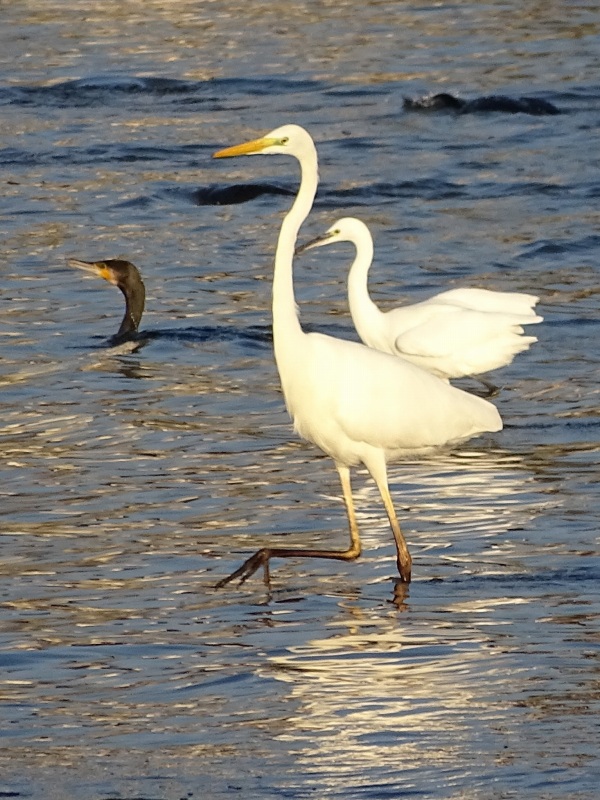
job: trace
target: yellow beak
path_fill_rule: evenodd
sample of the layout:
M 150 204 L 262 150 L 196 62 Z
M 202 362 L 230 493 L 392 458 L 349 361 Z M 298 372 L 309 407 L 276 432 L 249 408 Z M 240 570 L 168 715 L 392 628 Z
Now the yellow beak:
M 213 155 L 214 158 L 220 158 L 259 153 L 268 147 L 278 144 L 278 140 L 274 138 L 264 137 L 253 140 L 234 146 L 217 151 Z
M 102 262 L 87 262 L 74 259 L 68 259 L 69 266 L 78 268 L 104 279 L 110 283 L 116 285 L 115 277 L 112 271 Z

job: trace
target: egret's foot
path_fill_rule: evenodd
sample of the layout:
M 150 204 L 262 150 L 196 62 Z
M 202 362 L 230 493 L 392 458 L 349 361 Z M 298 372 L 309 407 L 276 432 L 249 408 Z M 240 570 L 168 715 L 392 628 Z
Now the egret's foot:
M 255 553 L 249 558 L 236 570 L 228 576 L 222 579 L 215 584 L 215 589 L 220 589 L 231 581 L 239 578 L 239 585 L 241 585 L 250 577 L 262 566 L 264 569 L 264 583 L 269 586 L 270 573 L 269 575 L 269 561 L 273 552 L 268 548 L 262 548 Z
M 485 392 L 482 392 L 480 396 L 484 397 L 493 397 L 499 394 L 500 388 L 496 385 L 480 377 L 476 378 L 482 385 L 485 389 Z

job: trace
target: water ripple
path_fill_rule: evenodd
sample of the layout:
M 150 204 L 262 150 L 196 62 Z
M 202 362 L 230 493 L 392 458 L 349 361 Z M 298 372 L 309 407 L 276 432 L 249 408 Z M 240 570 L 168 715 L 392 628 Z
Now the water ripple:
M 171 3 L 43 3 L 7 3 L 0 32 L 5 67 L 0 70 L 4 170 L 0 347 L 0 498 L 2 510 L 0 795 L 50 799 L 124 797 L 369 798 L 591 800 L 597 793 L 598 507 L 599 408 L 597 179 L 591 154 L 598 126 L 597 44 L 600 16 L 589 2 L 570 4 L 568 16 L 516 3 L 447 5 L 351 4 Z M 337 475 L 331 462 L 295 436 L 283 403 L 271 343 L 271 279 L 277 232 L 299 182 L 297 165 L 287 158 L 212 160 L 213 150 L 258 136 L 287 121 L 307 126 L 318 144 L 322 183 L 304 234 L 317 234 L 342 213 L 362 216 L 375 233 L 376 257 L 369 287 L 384 308 L 460 285 L 539 294 L 543 317 L 536 344 L 494 377 L 504 430 L 457 450 L 389 467 L 390 487 L 415 563 L 411 586 L 397 582 L 394 544 L 377 489 L 360 469 L 352 476 L 364 554 L 351 565 L 300 558 L 275 562 L 269 589 L 258 578 L 220 592 L 213 585 L 260 545 L 345 546 L 348 528 Z M 343 247 L 298 258 L 294 280 L 305 328 L 354 339 L 344 286 L 352 252 Z M 106 345 L 123 311 L 117 289 L 77 279 L 65 266 L 68 256 L 111 253 L 142 265 L 148 300 L 141 337 L 116 349 Z M 567 113 L 545 118 L 498 114 L 456 117 L 402 113 L 402 97 L 442 91 L 546 97 Z

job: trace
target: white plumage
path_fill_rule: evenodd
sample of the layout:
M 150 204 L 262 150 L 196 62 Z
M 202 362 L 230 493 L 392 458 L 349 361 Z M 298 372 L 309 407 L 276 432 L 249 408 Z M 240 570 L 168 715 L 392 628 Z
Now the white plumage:
M 538 298 L 528 294 L 499 292 L 474 288 L 459 288 L 443 292 L 417 304 L 381 311 L 371 298 L 368 289 L 368 275 L 373 259 L 373 241 L 368 227 L 360 220 L 353 218 L 341 218 L 324 234 L 299 248 L 297 253 L 314 247 L 348 241 L 356 247 L 356 255 L 348 276 L 348 293 L 351 315 L 358 334 L 363 342 L 372 348 L 405 358 L 444 379 L 476 376 L 509 364 L 517 354 L 528 349 L 538 338 L 524 335 L 523 325 L 539 323 L 543 319 L 533 311 Z
M 302 175 L 299 192 L 291 209 L 283 221 L 276 249 L 273 285 L 273 332 L 275 356 L 286 404 L 297 432 L 333 458 L 340 475 L 349 522 L 351 542 L 347 550 L 303 550 L 295 548 L 262 548 L 231 575 L 219 582 L 218 587 L 237 577 L 243 581 L 263 565 L 267 580 L 269 559 L 273 557 L 308 556 L 353 560 L 360 555 L 360 541 L 350 485 L 349 467 L 363 463 L 378 485 L 396 541 L 398 569 L 403 580 L 409 582 L 411 575 L 411 558 L 395 514 L 387 483 L 387 461 L 466 439 L 486 431 L 498 431 L 503 427 L 498 411 L 491 403 L 456 388 L 413 364 L 359 344 L 318 333 L 306 333 L 301 329 L 294 295 L 292 265 L 298 231 L 311 209 L 318 182 L 317 153 L 310 135 L 297 125 L 287 125 L 273 131 L 263 138 L 220 151 L 214 156 L 221 157 L 260 153 L 291 155 L 299 161 Z

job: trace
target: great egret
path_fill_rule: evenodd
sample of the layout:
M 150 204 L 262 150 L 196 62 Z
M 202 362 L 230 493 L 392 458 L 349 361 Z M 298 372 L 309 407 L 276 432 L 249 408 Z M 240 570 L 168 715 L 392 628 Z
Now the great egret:
M 369 347 L 402 357 L 445 379 L 475 376 L 509 364 L 517 353 L 527 350 L 538 338 L 524 335 L 523 325 L 541 322 L 543 318 L 536 315 L 533 309 L 538 300 L 536 296 L 519 293 L 506 293 L 474 288 L 460 288 L 447 291 L 419 303 L 382 312 L 372 300 L 368 291 L 368 274 L 373 258 L 373 240 L 368 227 L 360 220 L 348 217 L 338 220 L 324 234 L 295 249 L 297 254 L 310 248 L 348 241 L 356 247 L 356 255 L 348 276 L 348 293 L 350 312 L 359 337 Z M 480 378 L 489 389 L 493 387 Z
M 87 272 L 102 278 L 119 288 L 125 298 L 126 307 L 124 316 L 119 329 L 115 335 L 111 337 L 111 343 L 118 343 L 135 336 L 144 311 L 145 301 L 145 287 L 140 274 L 136 266 L 128 261 L 120 259 L 111 259 L 103 261 L 89 262 L 73 259 L 68 259 L 69 266 L 81 269 Z
M 297 196 L 281 227 L 275 257 L 272 306 L 274 351 L 286 405 L 297 432 L 333 458 L 340 477 L 350 529 L 350 546 L 344 551 L 269 547 L 260 549 L 232 574 L 217 583 L 217 588 L 238 577 L 242 583 L 262 565 L 268 582 L 270 559 L 274 557 L 317 557 L 351 561 L 360 555 L 361 547 L 350 482 L 350 467 L 363 463 L 379 488 L 395 539 L 398 570 L 404 583 L 411 580 L 411 557 L 396 516 L 387 482 L 387 462 L 403 456 L 428 451 L 435 447 L 468 439 L 483 432 L 500 430 L 503 426 L 497 409 L 489 402 L 460 390 L 410 363 L 353 342 L 318 333 L 306 333 L 301 329 L 294 294 L 292 267 L 297 234 L 312 206 L 318 183 L 317 152 L 308 131 L 296 125 L 284 125 L 261 138 L 214 153 L 217 158 L 248 154 L 284 154 L 297 158 L 301 169 L 301 182 Z

